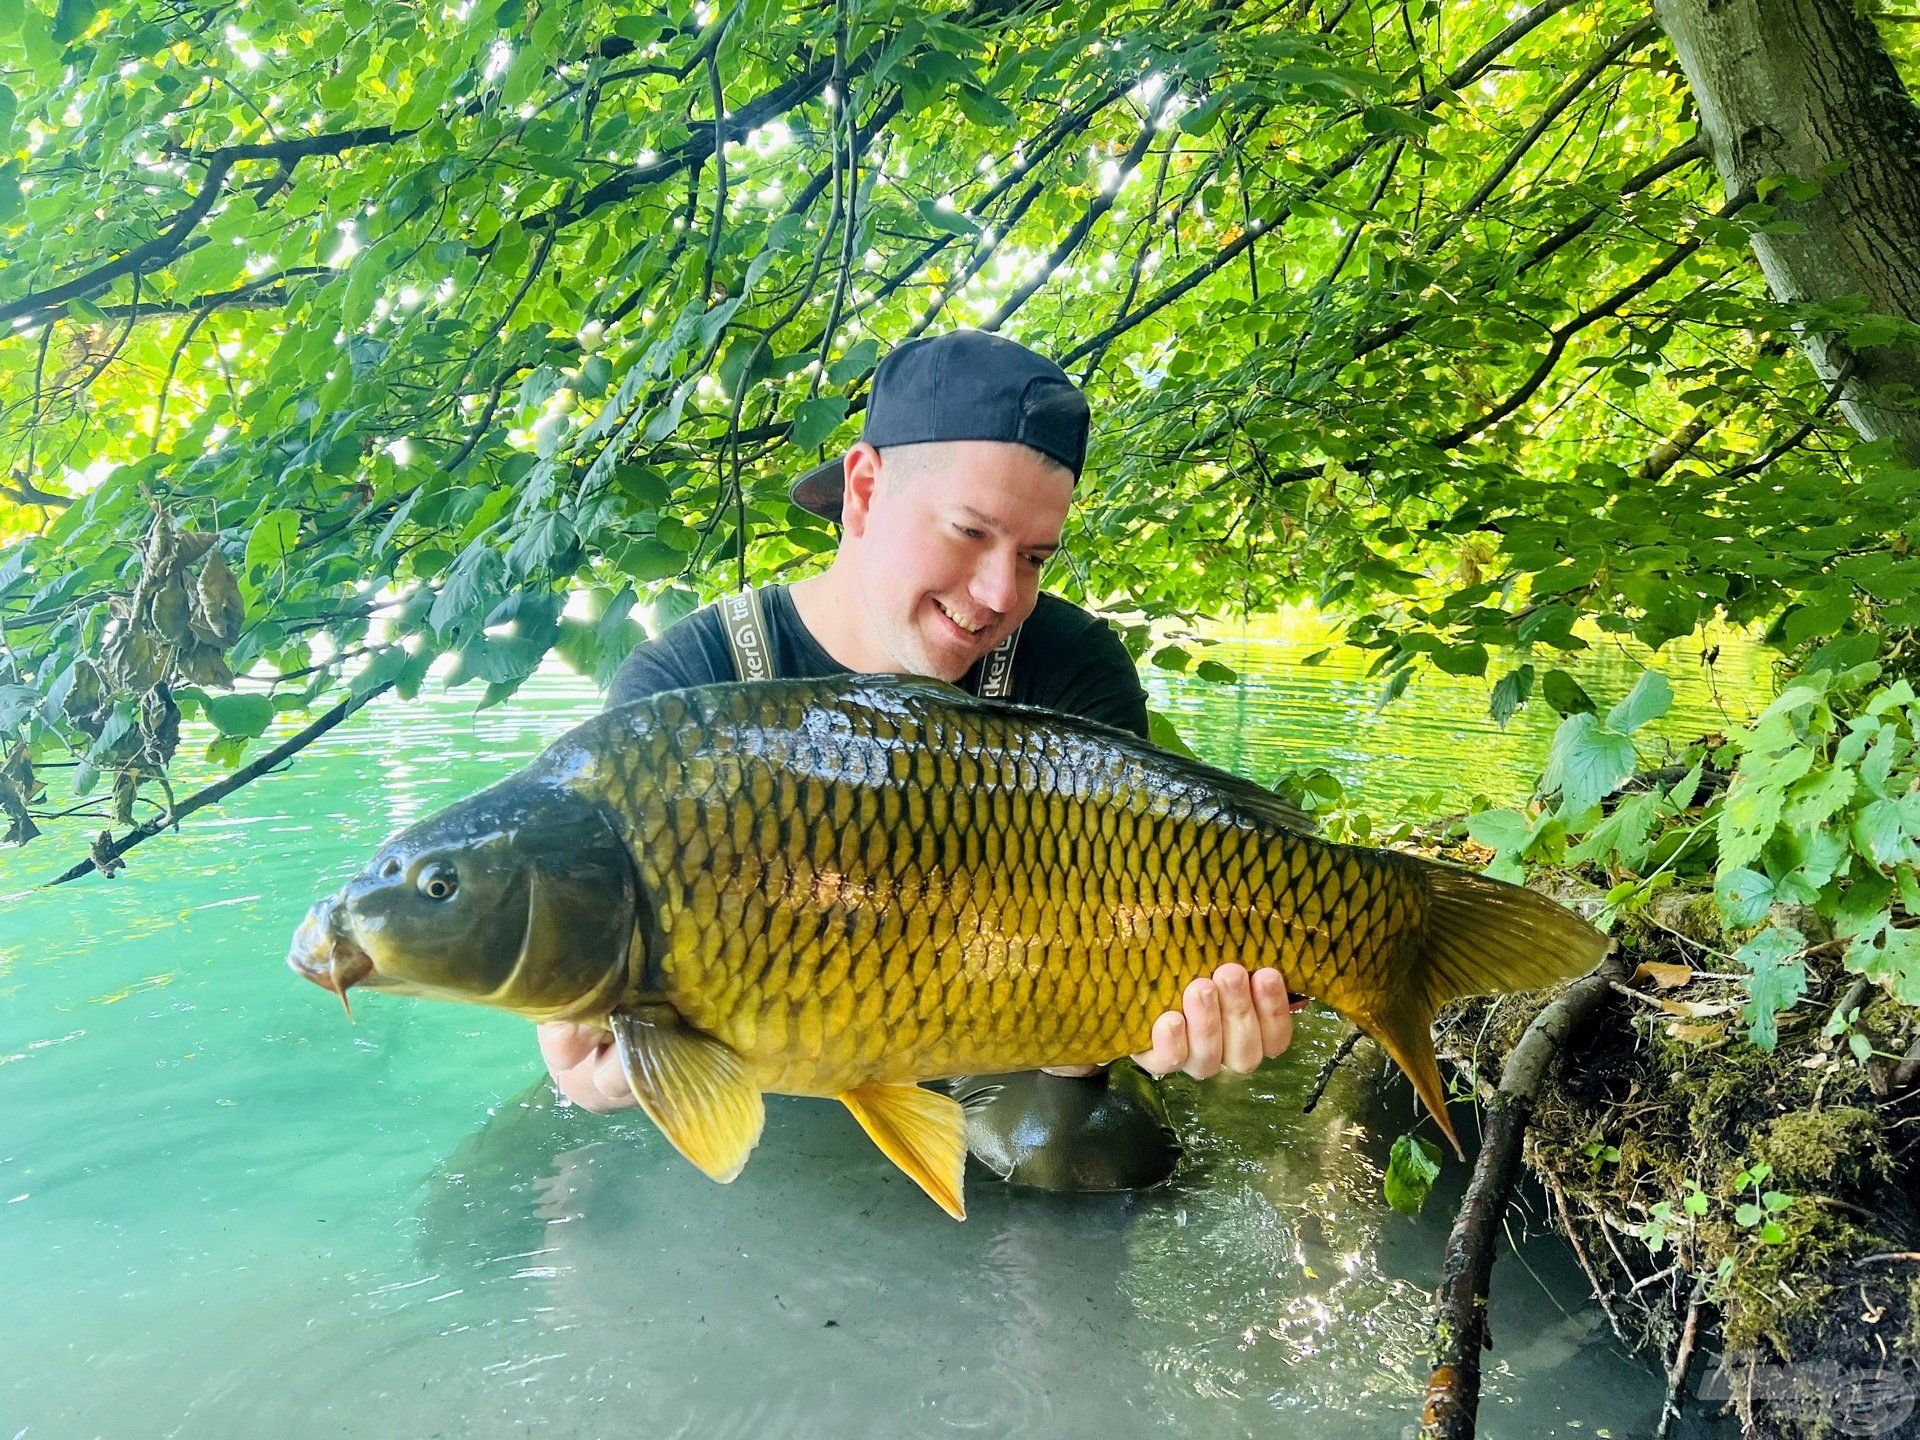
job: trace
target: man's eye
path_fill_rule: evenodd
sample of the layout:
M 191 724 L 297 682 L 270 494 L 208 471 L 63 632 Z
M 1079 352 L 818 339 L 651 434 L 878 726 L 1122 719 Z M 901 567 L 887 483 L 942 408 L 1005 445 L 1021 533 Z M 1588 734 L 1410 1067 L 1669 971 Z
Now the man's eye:
M 1049 557 L 1046 555 L 1030 554 L 1024 557 L 1031 568 L 1037 571 L 1043 568 Z
M 955 529 L 967 539 L 976 540 L 983 538 L 983 532 L 977 528 L 956 524 Z

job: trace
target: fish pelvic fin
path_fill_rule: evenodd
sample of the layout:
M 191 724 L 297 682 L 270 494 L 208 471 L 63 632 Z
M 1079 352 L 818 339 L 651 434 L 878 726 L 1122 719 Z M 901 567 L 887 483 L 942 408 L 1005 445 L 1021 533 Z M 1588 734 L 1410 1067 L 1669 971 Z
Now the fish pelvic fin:
M 964 1220 L 963 1175 L 966 1155 L 964 1111 L 961 1104 L 949 1096 L 909 1083 L 874 1083 L 842 1093 L 839 1098 L 881 1150 L 955 1220 Z
M 1401 973 L 1392 999 L 1362 1023 L 1408 1076 L 1416 1092 L 1462 1160 L 1465 1156 L 1446 1109 L 1446 1092 L 1432 1041 L 1433 1018 L 1444 1004 L 1463 996 L 1531 990 L 1565 981 L 1591 970 L 1608 953 L 1613 941 L 1560 904 L 1527 888 L 1449 866 L 1417 861 L 1427 889 L 1427 924 L 1410 965 Z
M 764 1128 L 764 1102 L 740 1054 L 724 1043 L 684 1025 L 667 1007 L 647 1007 L 639 1011 L 615 1011 L 609 1019 L 629 1085 L 639 1105 L 680 1153 L 714 1180 L 727 1184 L 739 1174 Z

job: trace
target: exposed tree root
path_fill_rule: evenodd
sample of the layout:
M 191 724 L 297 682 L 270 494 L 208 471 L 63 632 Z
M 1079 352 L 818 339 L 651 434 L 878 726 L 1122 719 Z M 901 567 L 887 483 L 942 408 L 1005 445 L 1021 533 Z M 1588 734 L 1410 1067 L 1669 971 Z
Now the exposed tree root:
M 1435 1361 L 1428 1385 L 1422 1419 L 1422 1435 L 1437 1440 L 1470 1440 L 1475 1431 L 1480 1391 L 1480 1354 L 1488 1343 L 1486 1301 L 1496 1241 L 1520 1170 L 1522 1141 L 1545 1080 L 1572 1032 L 1590 1021 L 1625 974 L 1617 955 L 1611 955 L 1591 974 L 1571 984 L 1533 1019 L 1504 1065 L 1498 1089 L 1487 1108 L 1483 1142 L 1469 1187 L 1447 1244 L 1435 1323 Z

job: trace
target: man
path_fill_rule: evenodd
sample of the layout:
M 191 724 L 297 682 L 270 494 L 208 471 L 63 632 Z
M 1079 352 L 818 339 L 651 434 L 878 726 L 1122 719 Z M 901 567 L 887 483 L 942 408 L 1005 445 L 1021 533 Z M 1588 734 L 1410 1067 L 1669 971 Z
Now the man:
M 699 611 L 635 650 L 615 677 L 608 704 L 625 704 L 661 690 L 753 678 L 896 672 L 940 678 L 972 692 L 1060 710 L 1148 736 L 1144 690 L 1117 633 L 1096 617 L 1039 589 L 1041 571 L 1057 550 L 1086 447 L 1089 414 L 1085 397 L 1058 366 L 1009 339 L 965 330 L 910 342 L 889 353 L 875 375 L 861 439 L 846 456 L 803 475 L 791 488 L 795 504 L 843 526 L 831 568 L 788 587 L 767 587 Z M 1001 1079 L 995 1099 L 970 1106 L 969 1145 L 1001 1174 L 1061 1188 L 1108 1188 L 1163 1179 L 1178 1151 L 1169 1139 L 1152 1157 L 1087 1153 L 1145 1147 L 1149 1129 L 1170 1137 L 1158 1096 L 1138 1078 L 1081 1068 Z M 1187 987 L 1180 1010 L 1160 1015 L 1138 1065 L 1157 1077 L 1178 1069 L 1202 1079 L 1225 1067 L 1243 1073 L 1285 1050 L 1291 1037 L 1290 1003 L 1277 971 L 1229 965 Z M 609 1037 L 587 1026 L 548 1024 L 539 1031 L 543 1056 L 561 1093 L 586 1109 L 611 1110 L 635 1104 Z

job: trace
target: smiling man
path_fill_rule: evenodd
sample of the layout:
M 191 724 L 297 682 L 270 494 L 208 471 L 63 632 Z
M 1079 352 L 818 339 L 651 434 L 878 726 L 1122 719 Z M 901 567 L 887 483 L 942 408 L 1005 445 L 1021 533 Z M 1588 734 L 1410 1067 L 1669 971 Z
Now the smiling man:
M 875 374 L 862 438 L 846 456 L 803 475 L 792 487 L 794 503 L 843 527 L 834 562 L 825 572 L 797 583 L 738 594 L 697 612 L 634 651 L 615 678 L 607 703 L 621 705 L 662 690 L 746 679 L 896 672 L 939 678 L 979 695 L 1049 708 L 1148 736 L 1145 696 L 1131 660 L 1111 626 L 1040 587 L 1041 571 L 1057 550 L 1087 446 L 1086 398 L 1057 365 L 1015 342 L 979 332 L 961 331 L 909 342 L 890 352 Z M 1157 1093 L 1134 1072 L 1088 1068 L 970 1084 L 969 1143 L 978 1158 L 1005 1177 L 1058 1189 L 1121 1188 L 1163 1180 L 1179 1154 Z M 1151 1049 L 1133 1058 L 1149 1074 L 1247 1072 L 1286 1048 L 1292 1035 L 1288 997 L 1277 971 L 1229 965 L 1194 983 L 1153 1028 Z M 609 1037 L 586 1026 L 542 1025 L 541 1050 L 561 1093 L 590 1110 L 611 1110 L 635 1104 Z

